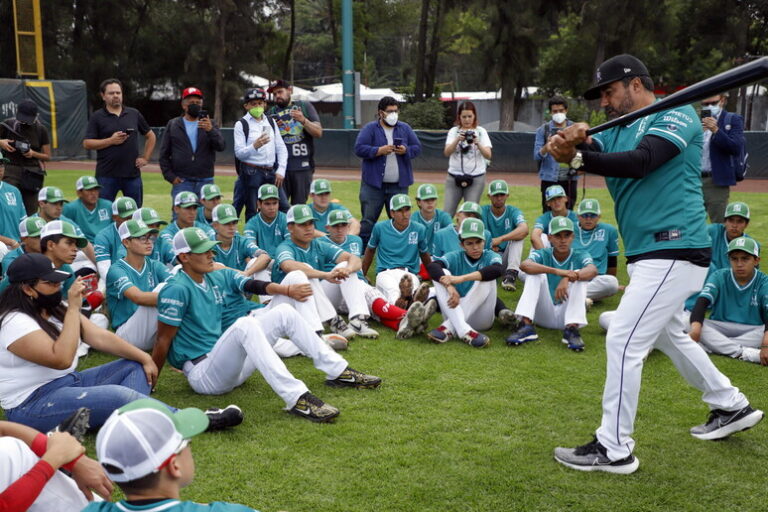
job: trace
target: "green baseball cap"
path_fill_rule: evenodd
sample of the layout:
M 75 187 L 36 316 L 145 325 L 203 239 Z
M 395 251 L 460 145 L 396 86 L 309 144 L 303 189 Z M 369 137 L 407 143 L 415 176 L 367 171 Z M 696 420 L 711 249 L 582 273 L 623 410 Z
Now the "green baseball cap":
M 577 211 L 578 215 L 589 214 L 601 215 L 600 205 L 597 199 L 583 199 L 579 204 Z
M 101 188 L 101 186 L 98 182 L 95 177 L 91 176 L 81 176 L 76 182 L 76 191 L 84 190 L 88 190 L 96 188 Z
M 310 193 L 315 194 L 319 194 L 330 193 L 332 190 L 330 182 L 326 179 L 317 179 L 313 180 L 310 186 Z
M 116 199 L 112 204 L 112 214 L 121 218 L 124 219 L 130 218 L 133 214 L 138 208 L 137 204 L 133 198 L 124 196 Z
M 144 221 L 140 220 L 129 220 L 124 222 L 119 226 L 118 231 L 121 241 L 130 238 L 134 238 L 143 236 L 149 233 L 158 233 L 157 229 L 148 227 Z
M 27 217 L 22 220 L 19 225 L 19 229 L 21 237 L 39 237 L 42 229 L 46 223 L 41 217 L 37 216 L 30 216 L 32 217 Z
M 416 195 L 416 200 L 437 199 L 438 197 L 437 191 L 435 186 L 431 184 L 423 184 L 418 187 Z
M 750 219 L 750 211 L 749 207 L 746 203 L 742 202 L 733 202 L 728 204 L 726 208 L 724 217 L 727 218 L 733 216 L 739 216 L 744 218 L 748 220 Z
M 173 248 L 174 252 L 177 256 L 183 253 L 189 253 L 198 254 L 208 252 L 215 246 L 221 243 L 218 241 L 212 241 L 204 231 L 197 227 L 185 228 L 176 233 L 173 239 Z
M 293 205 L 288 211 L 286 218 L 287 224 L 294 223 L 299 224 L 303 224 L 309 221 L 314 221 L 314 217 L 312 213 L 311 208 L 306 204 Z
M 52 186 L 46 186 L 41 189 L 38 193 L 38 201 L 46 202 L 51 203 L 57 203 L 62 202 L 66 203 L 70 201 L 65 199 L 62 191 L 60 188 Z
M 742 251 L 759 258 L 760 252 L 760 248 L 758 244 L 754 239 L 747 237 L 740 237 L 734 239 L 728 244 L 728 248 L 727 252 L 730 253 L 734 251 Z
M 174 206 L 178 206 L 182 208 L 193 207 L 191 206 L 199 207 L 199 201 L 198 197 L 194 192 L 186 191 L 182 191 L 177 193 L 174 199 Z
M 134 220 L 141 220 L 149 225 L 156 224 L 163 224 L 167 226 L 168 222 L 161 219 L 159 215 L 155 209 L 147 207 L 143 207 L 138 209 L 133 213 L 132 218 Z
M 279 199 L 279 193 L 278 189 L 275 185 L 271 184 L 264 184 L 259 187 L 258 192 L 258 200 L 264 200 L 273 198 L 275 199 Z
M 549 201 L 555 198 L 560 197 L 567 197 L 566 193 L 562 186 L 558 185 L 552 185 L 545 190 L 545 201 Z
M 83 248 L 88 245 L 88 241 L 85 237 L 80 229 L 67 221 L 57 220 L 46 223 L 40 233 L 40 239 L 53 235 L 62 235 L 68 238 L 74 239 L 78 248 Z
M 4 156 L 2 152 L 0 150 L 0 164 L 5 164 L 10 162 L 10 160 Z
M 485 233 L 485 228 L 483 223 L 481 220 L 473 218 L 467 218 L 462 221 L 459 231 L 459 235 L 460 239 L 477 238 L 484 240 L 486 240 Z
M 237 222 L 239 218 L 234 207 L 229 204 L 220 204 L 215 207 L 212 212 L 212 221 L 217 222 L 223 224 L 227 224 L 233 222 Z
M 215 184 L 205 184 L 201 189 L 201 197 L 206 200 L 210 200 L 214 199 L 218 197 L 222 197 L 222 193 L 220 187 Z
M 395 194 L 390 200 L 390 211 L 396 211 L 406 207 L 411 208 L 412 204 L 411 200 L 409 196 L 405 194 Z
M 497 195 L 501 194 L 508 195 L 509 193 L 509 187 L 505 180 L 498 179 L 493 181 L 489 184 L 488 191 L 488 195 Z
M 549 234 L 553 235 L 563 231 L 567 231 L 574 232 L 574 225 L 572 220 L 567 217 L 557 216 L 552 218 L 549 224 Z
M 461 212 L 466 213 L 472 213 L 477 215 L 481 215 L 481 208 L 479 204 L 475 202 L 469 201 L 464 201 L 460 206 L 457 213 Z
M 351 213 L 345 209 L 337 209 L 339 210 L 334 210 L 329 214 L 327 224 L 328 226 L 332 226 L 345 223 L 349 223 L 352 217 Z

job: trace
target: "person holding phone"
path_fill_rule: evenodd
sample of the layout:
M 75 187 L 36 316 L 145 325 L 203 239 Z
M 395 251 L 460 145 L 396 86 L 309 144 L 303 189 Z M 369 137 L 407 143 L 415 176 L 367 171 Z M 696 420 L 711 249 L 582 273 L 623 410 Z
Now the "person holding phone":
M 101 187 L 101 197 L 110 201 L 114 200 L 118 192 L 122 191 L 125 196 L 132 197 L 141 208 L 143 197 L 143 185 L 139 170 L 148 163 L 156 142 L 156 137 L 142 115 L 135 109 L 123 105 L 123 85 L 117 78 L 110 78 L 103 81 L 100 86 L 100 92 L 105 104 L 103 108 L 94 112 L 89 120 L 83 144 L 84 149 L 97 151 L 96 177 Z M 145 137 L 145 141 L 143 155 L 139 156 L 138 138 L 135 131 Z
M 164 178 L 172 185 L 171 200 L 181 191 L 191 191 L 201 198 L 203 185 L 213 183 L 216 153 L 224 150 L 226 146 L 224 139 L 218 127 L 214 125 L 207 111 L 203 109 L 204 97 L 202 91 L 195 87 L 189 87 L 182 90 L 181 101 L 182 115 L 172 119 L 167 124 L 160 144 L 159 162 Z

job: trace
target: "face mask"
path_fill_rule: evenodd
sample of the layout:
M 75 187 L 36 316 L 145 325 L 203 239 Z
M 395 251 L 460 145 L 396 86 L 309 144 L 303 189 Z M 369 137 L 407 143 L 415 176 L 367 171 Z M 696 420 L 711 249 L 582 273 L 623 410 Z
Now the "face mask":
M 711 114 L 713 117 L 717 117 L 720 113 L 721 111 L 721 107 L 718 103 L 718 105 L 714 105 L 709 107 Z
M 33 299 L 34 303 L 41 309 L 44 309 L 50 312 L 53 309 L 60 305 L 62 298 L 62 294 L 61 289 L 51 294 L 44 294 L 37 290 L 37 297 Z
M 264 111 L 264 107 L 254 107 L 249 110 L 250 115 L 255 118 L 259 118 L 263 115 Z
M 395 126 L 398 120 L 398 113 L 396 112 L 391 112 L 385 115 L 384 122 L 390 126 Z
M 552 120 L 557 124 L 562 124 L 566 119 L 566 114 L 564 113 L 556 113 L 552 115 Z
M 194 103 L 187 105 L 187 113 L 190 117 L 194 118 L 198 118 L 200 114 L 201 110 L 201 106 L 198 104 Z

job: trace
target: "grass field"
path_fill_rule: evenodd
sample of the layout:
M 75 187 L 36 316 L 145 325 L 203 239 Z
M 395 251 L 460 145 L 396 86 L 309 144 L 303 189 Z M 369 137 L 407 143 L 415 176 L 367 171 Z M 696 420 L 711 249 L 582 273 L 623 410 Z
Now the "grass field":
M 478 351 L 456 341 L 436 346 L 423 337 L 402 342 L 383 326 L 379 340 L 354 340 L 344 355 L 353 367 L 382 377 L 385 383 L 376 391 L 335 390 L 323 385 L 324 376 L 305 358 L 288 359 L 286 364 L 314 393 L 343 411 L 335 424 L 316 425 L 281 412 L 282 402 L 257 374 L 226 397 L 195 396 L 181 374 L 164 369 L 155 397 L 179 407 L 239 404 L 245 412 L 245 424 L 231 431 L 200 436 L 192 443 L 197 465 L 197 479 L 181 496 L 204 502 L 216 500 L 239 502 L 263 511 L 512 511 L 618 511 L 763 510 L 768 494 L 762 475 L 768 453 L 768 423 L 722 442 L 702 442 L 690 436 L 687 429 L 704 421 L 708 412 L 697 391 L 689 388 L 666 357 L 655 351 L 646 362 L 635 433 L 640 469 L 631 476 L 583 473 L 566 469 L 551 459 L 554 446 L 574 446 L 589 441 L 600 420 L 605 365 L 604 334 L 597 324 L 598 313 L 616 307 L 617 298 L 599 303 L 588 314 L 590 325 L 582 330 L 586 352 L 573 354 L 560 343 L 560 332 L 538 329 L 542 340 L 515 349 L 505 346 L 506 330 L 491 330 L 492 346 Z M 766 368 L 722 357 L 712 359 L 750 398 L 754 407 L 766 408 Z M 169 185 L 157 174 L 147 174 L 144 181 L 145 204 L 169 215 Z M 763 242 L 768 234 L 765 195 L 731 194 L 752 205 L 753 219 L 748 232 Z M 538 189 L 512 186 L 511 202 L 522 209 L 530 224 L 540 212 Z M 334 182 L 334 196 L 359 216 L 356 182 Z M 74 184 L 79 171 L 52 172 L 46 183 L 62 187 L 67 198 L 74 198 Z M 607 222 L 614 222 L 610 199 L 603 189 L 591 194 L 601 201 Z M 108 361 L 107 356 L 92 353 L 83 362 L 88 367 Z M 521 290 L 512 294 L 500 292 L 508 306 L 514 307 Z M 232 178 L 221 179 L 222 189 L 231 194 Z M 626 285 L 625 265 L 620 258 L 620 281 Z M 88 454 L 94 454 L 92 435 Z

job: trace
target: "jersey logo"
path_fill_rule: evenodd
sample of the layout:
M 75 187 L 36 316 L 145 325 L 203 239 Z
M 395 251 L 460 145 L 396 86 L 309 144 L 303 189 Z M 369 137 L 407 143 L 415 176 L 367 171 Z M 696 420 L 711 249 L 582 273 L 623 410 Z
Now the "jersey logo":
M 224 298 L 222 293 L 217 285 L 213 285 L 212 288 L 216 304 L 223 304 L 224 302 Z
M 758 305 L 757 294 L 755 293 L 751 296 L 750 306 L 757 307 Z
M 605 239 L 605 230 L 603 229 L 599 229 L 601 230 L 597 230 L 594 234 L 594 240 L 597 241 L 604 241 Z
M 417 244 L 418 242 L 418 233 L 414 231 L 409 233 L 408 242 L 408 244 L 413 245 Z
M 353 242 L 349 244 L 349 252 L 355 255 L 359 256 L 361 252 L 360 249 L 359 245 L 357 242 Z
M 510 230 L 511 228 L 510 220 L 509 219 L 505 219 L 505 224 L 504 222 L 505 230 Z
M 104 221 L 109 219 L 109 215 L 106 209 L 99 209 L 98 213 L 100 222 L 101 221 Z
M 14 194 L 10 192 L 6 192 L 5 195 L 6 199 L 6 203 L 11 206 L 16 206 L 17 204 L 16 198 Z

